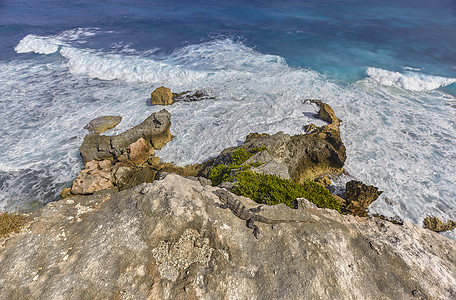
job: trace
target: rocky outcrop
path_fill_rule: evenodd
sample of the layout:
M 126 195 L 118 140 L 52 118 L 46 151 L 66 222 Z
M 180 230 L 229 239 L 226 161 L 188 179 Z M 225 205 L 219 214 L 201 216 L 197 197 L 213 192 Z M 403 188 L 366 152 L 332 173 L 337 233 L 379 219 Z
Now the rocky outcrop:
M 84 162 L 85 163 L 92 160 L 102 160 L 107 159 L 113 161 L 115 161 L 129 149 L 130 145 L 142 138 L 147 142 L 155 149 L 159 149 L 171 140 L 172 136 L 170 132 L 171 121 L 170 120 L 170 114 L 165 110 L 161 110 L 160 112 L 154 113 L 140 124 L 118 135 L 112 136 L 103 136 L 96 134 L 91 134 L 86 136 L 80 148 L 80 152 Z
M 122 121 L 122 117 L 120 116 L 101 116 L 90 121 L 89 124 L 84 127 L 86 129 L 91 133 L 100 134 L 115 127 Z
M 81 171 L 73 182 L 71 190 L 71 194 L 92 194 L 97 191 L 109 189 L 114 187 L 112 178 L 111 173 L 111 160 L 104 160 L 102 161 L 91 161 L 86 163 L 84 170 Z
M 161 86 L 153 91 L 151 94 L 151 104 L 154 105 L 169 105 L 173 104 L 173 94 L 170 89 L 163 86 Z
M 138 186 L 131 190 L 120 192 L 103 192 L 90 196 L 78 196 L 51 203 L 29 216 L 30 222 L 22 232 L 0 240 L 0 299 L 257 299 L 416 299 L 455 299 L 456 293 L 456 242 L 407 222 L 401 226 L 376 218 L 361 218 L 307 205 L 305 199 L 299 199 L 299 209 L 292 209 L 283 205 L 265 206 L 259 214 L 271 219 L 312 220 L 316 223 L 284 223 L 273 225 L 256 222 L 260 230 L 259 239 L 255 239 L 251 229 L 230 211 L 216 206 L 220 199 L 212 193 L 217 189 L 176 175 L 169 175 L 163 180 Z M 246 198 L 234 196 L 248 207 L 257 207 L 256 203 Z
M 336 116 L 330 106 L 318 100 L 308 100 L 320 106 L 317 116 L 331 123 L 324 126 L 318 127 L 314 125 L 307 128 L 308 133 L 291 136 L 282 132 L 271 135 L 267 134 L 252 133 L 247 136 L 245 142 L 240 146 L 249 151 L 254 149 L 266 147 L 272 163 L 278 166 L 279 164 L 288 169 L 289 178 L 282 172 L 276 175 L 291 179 L 296 182 L 301 183 L 309 179 L 313 180 L 324 175 L 335 174 L 339 174 L 343 171 L 343 167 L 346 159 L 346 149 L 341 139 L 339 128 L 340 121 Z M 232 162 L 230 156 L 238 147 L 226 148 L 218 157 L 209 160 L 203 163 L 200 175 L 208 176 L 212 168 L 220 164 L 228 164 Z M 266 163 L 263 158 L 262 163 Z M 278 168 L 282 171 L 283 167 Z
M 427 217 L 423 220 L 424 228 L 437 232 L 442 232 L 452 230 L 456 228 L 456 222 L 451 220 L 449 220 L 446 222 L 441 221 L 441 220 L 436 217 Z
M 362 217 L 367 217 L 368 215 L 367 210 L 368 206 L 378 198 L 382 192 L 378 190 L 378 188 L 371 185 L 366 185 L 359 181 L 353 180 L 346 183 L 346 201 L 341 208 L 343 212 L 348 213 Z

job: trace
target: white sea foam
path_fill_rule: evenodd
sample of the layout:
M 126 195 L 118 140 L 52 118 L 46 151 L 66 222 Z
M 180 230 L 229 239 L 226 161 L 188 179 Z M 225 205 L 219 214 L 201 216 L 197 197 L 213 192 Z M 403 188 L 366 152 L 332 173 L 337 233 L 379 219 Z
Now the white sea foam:
M 395 72 L 373 67 L 369 67 L 366 71 L 367 75 L 376 82 L 382 85 L 396 87 L 408 90 L 421 92 L 424 91 L 429 91 L 437 89 L 441 87 L 447 86 L 455 82 L 456 82 L 456 78 L 448 78 L 421 73 L 408 71 L 404 73 Z
M 86 132 L 83 128 L 92 118 L 108 114 L 122 115 L 123 122 L 108 134 L 119 133 L 137 124 L 161 107 L 145 106 L 151 90 L 163 84 L 175 91 L 202 89 L 208 90 L 215 99 L 193 102 L 179 102 L 166 108 L 171 112 L 173 140 L 157 153 L 163 161 L 174 162 L 180 165 L 199 162 L 216 155 L 225 148 L 241 143 L 249 132 L 273 133 L 280 131 L 290 134 L 302 133 L 305 123 L 318 122 L 312 116 L 316 107 L 301 104 L 301 99 L 318 98 L 330 103 L 342 121 L 342 136 L 347 149 L 346 170 L 364 182 L 377 186 L 398 205 L 388 205 L 385 200 L 376 201 L 371 207 L 372 212 L 396 213 L 409 220 L 419 223 L 426 214 L 443 216 L 450 219 L 456 219 L 456 188 L 454 176 L 456 172 L 453 162 L 456 157 L 455 110 L 450 107 L 448 97 L 437 90 L 430 93 L 399 91 L 380 85 L 372 78 L 347 86 L 340 86 L 314 71 L 291 67 L 279 56 L 263 54 L 230 39 L 220 39 L 210 42 L 187 46 L 177 50 L 167 57 L 125 55 L 78 48 L 73 45 L 61 45 L 60 52 L 66 61 L 57 60 L 53 63 L 20 62 L 0 63 L 0 94 L 5 95 L 0 101 L 0 136 L 5 137 L 0 146 L 0 163 L 12 165 L 23 163 L 41 162 L 44 167 L 7 178 L 0 190 L 0 198 L 6 198 L 10 193 L 25 194 L 30 190 L 44 199 L 51 190 L 57 195 L 62 185 L 74 178 L 81 167 L 78 149 Z M 26 188 L 22 182 L 31 182 Z
M 50 54 L 54 53 L 58 51 L 59 47 L 62 43 L 60 41 L 53 38 L 36 36 L 37 35 L 28 35 L 23 38 L 15 48 L 16 53 L 27 53 L 32 52 L 40 54 Z

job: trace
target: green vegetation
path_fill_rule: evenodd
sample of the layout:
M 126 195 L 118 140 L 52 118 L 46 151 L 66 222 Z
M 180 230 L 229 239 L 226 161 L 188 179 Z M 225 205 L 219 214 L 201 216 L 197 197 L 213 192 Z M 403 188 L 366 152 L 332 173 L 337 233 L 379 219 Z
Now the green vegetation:
M 241 166 L 244 162 L 256 153 L 267 150 L 267 147 L 258 147 L 251 149 L 248 152 L 244 147 L 240 147 L 231 153 L 231 157 L 232 163 L 228 165 L 224 164 L 217 165 L 216 167 L 212 168 L 209 178 L 212 182 L 212 185 L 216 186 L 217 185 L 224 181 L 234 181 L 234 177 L 230 176 L 230 172 L 235 169 L 246 170 L 250 169 L 252 167 L 256 167 L 262 164 L 258 163 L 253 163 Z
M 235 192 L 240 195 L 248 197 L 257 202 L 269 205 L 274 205 L 279 203 L 283 203 L 294 209 L 294 200 L 297 198 L 305 198 L 315 204 L 317 207 L 334 209 L 340 212 L 340 208 L 337 201 L 325 187 L 311 181 L 307 181 L 302 185 L 296 183 L 290 180 L 283 179 L 275 175 L 265 174 L 259 174 L 248 171 L 245 171 L 236 173 L 236 185 Z
M 21 227 L 25 224 L 26 220 L 25 216 L 24 216 L 20 214 L 9 213 L 5 211 L 1 212 L 0 213 L 0 238 L 5 237 L 12 233 L 17 232 L 19 231 Z

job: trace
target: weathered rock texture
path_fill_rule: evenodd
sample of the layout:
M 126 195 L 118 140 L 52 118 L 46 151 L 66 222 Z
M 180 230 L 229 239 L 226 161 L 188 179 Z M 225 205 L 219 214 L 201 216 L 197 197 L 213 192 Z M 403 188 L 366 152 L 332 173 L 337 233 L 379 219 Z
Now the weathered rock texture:
M 274 164 L 281 164 L 288 169 L 289 176 L 294 182 L 302 183 L 308 179 L 312 180 L 325 175 L 332 174 L 339 174 L 343 171 L 343 167 L 346 159 L 346 149 L 341 139 L 339 127 L 340 121 L 336 116 L 330 106 L 318 100 L 307 100 L 317 104 L 320 107 L 319 112 L 316 116 L 330 123 L 324 126 L 318 127 L 313 124 L 307 129 L 308 133 L 291 136 L 282 132 L 271 135 L 267 134 L 252 133 L 247 136 L 245 141 L 241 146 L 248 150 L 261 147 L 266 147 Z M 203 163 L 200 175 L 205 176 L 209 176 L 211 168 L 220 164 L 227 164 L 231 163 L 231 154 L 238 147 L 226 148 L 218 157 L 209 160 Z M 286 178 L 285 172 L 279 172 L 276 175 Z
M 431 230 L 436 232 L 440 232 L 452 230 L 456 228 L 456 222 L 451 220 L 449 220 L 446 222 L 441 221 L 441 220 L 436 217 L 426 217 L 423 221 L 424 227 Z
M 210 96 L 208 92 L 203 90 L 199 90 L 192 92 L 193 91 L 188 91 L 180 93 L 173 93 L 173 100 L 176 102 L 180 101 L 189 102 L 203 100 L 214 99 L 214 97 Z
M 100 134 L 108 130 L 113 128 L 119 124 L 122 120 L 122 116 L 101 116 L 90 121 L 89 124 L 84 127 L 86 129 L 91 133 Z
M 382 192 L 378 190 L 378 188 L 371 185 L 366 185 L 359 181 L 353 180 L 346 183 L 346 201 L 341 208 L 343 212 L 363 217 L 368 217 L 367 207 L 373 202 L 379 197 Z
M 345 215 L 307 205 L 295 210 L 282 205 L 265 208 L 260 214 L 271 219 L 315 220 L 315 223 L 285 223 L 274 225 L 257 223 L 260 229 L 259 240 L 255 239 L 250 228 L 228 210 L 217 207 L 218 197 L 213 194 L 215 188 L 175 175 L 168 175 L 164 180 L 138 186 L 128 191 L 75 197 L 50 203 L 29 217 L 33 220 L 22 232 L 0 240 L 0 299 L 247 299 L 416 299 L 456 299 L 456 242 L 407 222 L 400 226 L 375 218 L 371 219 Z M 249 199 L 238 197 L 248 207 L 258 206 Z
M 96 134 L 91 134 L 86 136 L 80 148 L 80 152 L 84 162 L 85 163 L 92 160 L 101 160 L 108 159 L 114 161 L 123 154 L 124 154 L 131 144 L 136 142 L 141 138 L 151 144 L 154 149 L 159 149 L 164 145 L 171 140 L 172 136 L 170 132 L 171 121 L 170 120 L 170 114 L 165 110 L 161 110 L 160 112 L 154 113 L 140 124 L 118 135 L 112 136 L 103 136 Z
M 73 182 L 71 190 L 71 194 L 91 194 L 98 191 L 103 190 L 109 189 L 114 187 L 111 172 L 111 160 L 104 160 L 102 161 L 89 161 L 85 166 L 84 170 L 81 171 Z
M 163 86 L 161 86 L 153 91 L 151 94 L 151 104 L 154 105 L 169 105 L 173 103 L 173 94 L 170 89 Z

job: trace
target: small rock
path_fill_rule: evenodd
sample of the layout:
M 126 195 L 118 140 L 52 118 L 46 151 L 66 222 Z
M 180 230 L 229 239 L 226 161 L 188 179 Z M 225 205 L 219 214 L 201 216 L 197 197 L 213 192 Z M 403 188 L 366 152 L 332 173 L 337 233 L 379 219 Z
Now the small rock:
M 188 91 L 180 93 L 173 93 L 173 99 L 175 102 L 180 101 L 188 102 L 195 101 L 210 99 L 214 99 L 214 97 L 211 97 L 206 91 L 202 90 L 198 90 L 194 92 Z
M 432 217 L 428 216 L 423 220 L 424 226 L 424 228 L 437 232 L 440 232 L 452 230 L 456 228 L 456 222 L 451 220 L 450 220 L 445 223 L 436 217 Z
M 60 197 L 61 195 L 62 199 L 68 198 L 74 195 L 71 194 L 71 188 L 65 188 L 60 192 Z
M 308 124 L 304 126 L 304 129 L 306 133 L 309 133 L 315 130 L 318 127 L 315 124 L 311 123 L 312 124 Z
M 148 141 L 141 137 L 135 142 L 129 145 L 129 159 L 136 165 L 140 165 L 144 163 L 148 160 L 151 155 L 154 155 L 154 149 Z
M 90 121 L 84 128 L 86 129 L 91 133 L 100 134 L 106 131 L 115 127 L 122 121 L 122 117 L 120 116 L 101 116 Z
M 151 104 L 154 105 L 168 105 L 173 104 L 173 95 L 170 89 L 163 86 L 161 86 L 153 91 L 151 94 Z
M 313 181 L 323 186 L 327 186 L 331 185 L 331 181 L 329 177 L 325 176 L 321 176 L 323 177 L 319 177 Z
M 339 126 L 341 121 L 337 117 L 335 114 L 333 109 L 329 105 L 325 103 L 320 100 L 307 99 L 306 102 L 310 102 L 318 105 L 320 109 L 319 110 L 315 117 L 317 117 L 327 122 L 336 126 Z
M 71 189 L 71 193 L 75 195 L 78 194 L 91 194 L 97 191 L 109 189 L 114 187 L 112 180 L 111 169 L 111 160 L 95 161 L 96 160 L 87 162 L 87 163 L 84 169 L 79 173 L 77 177 L 74 181 Z

